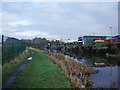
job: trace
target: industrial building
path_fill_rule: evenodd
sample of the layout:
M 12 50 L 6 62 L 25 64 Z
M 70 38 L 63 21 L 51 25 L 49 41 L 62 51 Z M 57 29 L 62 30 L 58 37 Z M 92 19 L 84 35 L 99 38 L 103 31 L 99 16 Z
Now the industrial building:
M 117 42 L 120 42 L 120 35 L 118 35 L 114 37 L 117 39 Z
M 116 42 L 120 42 L 120 36 L 110 37 L 112 36 L 83 36 L 83 46 L 88 46 L 95 45 L 99 45 L 112 44 Z
M 100 43 L 101 40 L 99 40 L 99 39 L 104 39 L 105 40 L 106 39 L 106 36 L 83 36 L 83 46 L 90 46 L 94 44 L 94 42 L 98 42 L 98 40 L 99 40 Z M 103 42 L 103 40 L 102 41 L 104 44 L 105 42 Z M 98 38 L 100 38 L 98 39 Z

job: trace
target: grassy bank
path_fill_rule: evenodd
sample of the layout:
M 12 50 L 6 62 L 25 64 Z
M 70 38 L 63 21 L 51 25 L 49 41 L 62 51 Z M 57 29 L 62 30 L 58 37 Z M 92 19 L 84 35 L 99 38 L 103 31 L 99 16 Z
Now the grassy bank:
M 2 81 L 3 83 L 8 79 L 9 75 L 21 65 L 30 55 L 29 51 L 26 51 L 21 54 L 16 58 L 9 63 L 3 65 L 2 68 Z
M 89 76 L 94 73 L 92 68 L 88 66 L 85 66 L 77 62 L 73 59 L 72 58 L 68 60 L 66 60 L 64 54 L 60 53 L 56 53 L 40 50 L 39 51 L 43 53 L 44 53 L 51 58 L 53 62 L 61 67 L 64 71 L 69 80 L 70 80 L 72 87 L 77 88 L 87 88 L 92 86 L 93 85 L 92 78 Z
M 34 53 L 33 60 L 29 63 L 28 63 L 27 67 L 24 69 L 16 79 L 12 85 L 11 84 L 11 88 L 71 88 L 70 82 L 67 79 L 62 69 L 58 67 L 58 65 L 53 63 L 50 59 L 50 58 L 45 55 L 46 54 L 41 53 L 38 51 L 32 49 L 32 50 L 35 54 Z

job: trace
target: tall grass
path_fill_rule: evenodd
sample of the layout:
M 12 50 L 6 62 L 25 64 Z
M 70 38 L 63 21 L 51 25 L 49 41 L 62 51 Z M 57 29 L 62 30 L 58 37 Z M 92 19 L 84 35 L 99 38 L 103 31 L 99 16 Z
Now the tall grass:
M 4 64 L 2 67 L 2 79 L 3 81 L 2 82 L 4 83 L 12 72 L 18 68 L 30 55 L 30 52 L 29 51 L 25 51 L 21 54 L 19 54 L 19 56 L 12 60 L 8 63 Z
M 82 64 L 78 63 L 74 60 L 73 59 L 67 60 L 65 58 L 64 54 L 60 53 L 56 53 L 40 50 L 39 51 L 45 54 L 51 58 L 51 59 L 54 63 L 59 65 L 64 71 L 66 75 L 71 82 L 72 86 L 75 88 L 84 88 L 91 87 L 93 84 L 92 80 L 90 76 L 93 72 L 93 69 L 91 67 L 87 66 L 83 66 Z
M 7 63 L 2 66 L 2 70 L 3 70 L 10 67 L 10 66 L 14 66 L 18 61 L 22 59 L 22 57 L 28 53 L 28 51 L 24 51 L 23 53 L 19 54 L 19 56 L 14 59 L 13 59 L 8 63 Z

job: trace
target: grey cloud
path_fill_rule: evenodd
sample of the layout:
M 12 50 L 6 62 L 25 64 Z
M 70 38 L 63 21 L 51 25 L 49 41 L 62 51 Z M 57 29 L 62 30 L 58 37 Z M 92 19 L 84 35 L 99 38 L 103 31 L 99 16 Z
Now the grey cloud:
M 115 3 L 97 3 L 99 4 L 91 3 L 4 3 L 4 6 L 2 14 L 8 15 L 9 18 L 2 17 L 4 18 L 3 29 L 3 34 L 12 35 L 14 36 L 14 34 L 11 34 L 14 32 L 16 36 L 15 37 L 25 38 L 25 35 L 27 32 L 30 33 L 34 31 L 34 34 L 30 36 L 28 34 L 29 38 L 34 37 L 39 33 L 40 36 L 43 37 L 53 38 L 53 37 L 60 38 L 62 35 L 64 39 L 65 38 L 72 38 L 70 39 L 80 36 L 78 35 L 83 35 L 95 33 L 97 35 L 107 35 L 109 34 L 108 29 L 110 26 L 117 31 L 117 13 Z M 13 23 L 11 25 L 15 26 L 14 27 L 10 26 L 9 23 Z M 25 21 L 27 23 L 28 21 L 28 24 L 25 25 Z M 14 23 L 17 21 L 19 23 Z M 7 33 L 8 31 L 6 30 L 9 30 L 9 33 Z M 7 26 L 7 27 L 4 26 L 8 25 Z M 112 14 L 110 13 L 113 12 Z M 20 34 L 21 32 L 21 36 Z

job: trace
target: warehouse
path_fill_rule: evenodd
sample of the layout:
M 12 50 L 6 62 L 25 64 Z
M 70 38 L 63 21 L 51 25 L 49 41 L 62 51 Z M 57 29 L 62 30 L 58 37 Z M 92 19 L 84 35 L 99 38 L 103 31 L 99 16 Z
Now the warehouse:
M 95 42 L 96 44 L 98 40 L 99 42 L 102 41 L 103 43 L 103 38 L 105 41 L 106 37 L 107 36 L 83 36 L 83 46 L 90 46 L 94 44 Z

